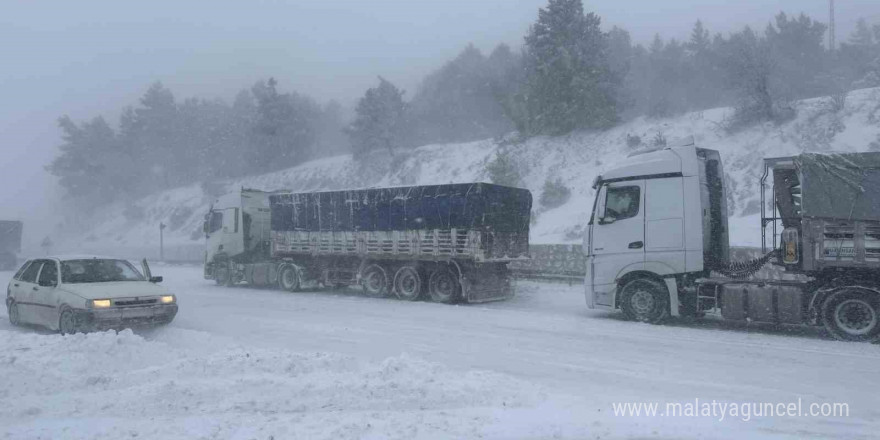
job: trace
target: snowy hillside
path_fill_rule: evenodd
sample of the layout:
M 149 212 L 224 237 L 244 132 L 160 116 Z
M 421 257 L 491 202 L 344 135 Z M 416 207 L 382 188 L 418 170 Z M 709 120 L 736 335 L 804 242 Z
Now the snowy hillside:
M 302 191 L 397 185 L 487 181 L 486 164 L 494 158 L 499 148 L 509 148 L 523 172 L 523 185 L 533 192 L 535 216 L 531 237 L 533 243 L 575 243 L 581 241 L 581 232 L 593 200 L 590 184 L 594 177 L 633 151 L 650 145 L 659 132 L 670 141 L 693 134 L 698 146 L 720 150 L 727 174 L 730 197 L 732 241 L 736 245 L 759 245 L 760 236 L 756 214 L 761 211 L 756 187 L 762 170 L 761 158 L 797 154 L 803 151 L 865 151 L 880 134 L 880 89 L 864 89 L 850 93 L 844 108 L 836 112 L 829 97 L 796 102 L 797 118 L 781 125 L 767 123 L 730 135 L 723 127 L 732 113 L 732 109 L 724 108 L 695 112 L 668 119 L 637 119 L 603 132 L 580 132 L 561 137 L 537 137 L 520 144 L 490 140 L 451 145 L 431 145 L 398 154 L 394 158 L 376 157 L 365 163 L 355 163 L 349 155 L 311 161 L 287 170 L 230 181 L 222 184 L 229 192 L 243 186 L 268 190 L 283 189 Z M 193 185 L 152 195 L 128 205 L 118 204 L 105 208 L 76 225 L 58 227 L 55 251 L 80 251 L 156 255 L 159 241 L 158 225 L 161 221 L 168 225 L 165 236 L 167 258 L 200 256 L 202 240 L 200 230 L 202 218 L 213 198 L 203 192 L 202 185 Z M 559 177 L 571 191 L 571 198 L 562 206 L 547 210 L 538 203 L 544 181 Z M 627 136 L 640 136 L 642 145 L 633 148 L 627 145 Z

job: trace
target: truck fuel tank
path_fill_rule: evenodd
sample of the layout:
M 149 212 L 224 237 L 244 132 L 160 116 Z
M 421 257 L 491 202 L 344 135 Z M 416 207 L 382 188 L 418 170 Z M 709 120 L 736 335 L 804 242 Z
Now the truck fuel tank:
M 722 316 L 726 319 L 737 320 L 748 320 L 760 322 L 772 322 L 784 324 L 801 324 L 805 321 L 804 316 L 804 300 L 805 296 L 802 283 L 797 282 L 769 281 L 733 282 L 721 285 L 720 299 Z

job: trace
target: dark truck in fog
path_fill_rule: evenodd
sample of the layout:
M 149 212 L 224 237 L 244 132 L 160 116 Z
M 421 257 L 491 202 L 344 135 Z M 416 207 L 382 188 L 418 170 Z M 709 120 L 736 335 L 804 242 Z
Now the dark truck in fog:
M 0 270 L 14 270 L 17 266 L 17 256 L 20 251 L 23 226 L 21 221 L 0 220 Z
M 480 302 L 507 298 L 513 294 L 508 267 L 509 262 L 528 258 L 530 217 L 532 197 L 528 190 L 483 183 L 469 183 L 300 193 L 272 192 L 244 189 L 238 194 L 230 194 L 217 200 L 206 217 L 204 228 L 207 238 L 205 277 L 226 285 L 245 283 L 256 285 L 276 285 L 280 288 L 293 291 L 308 283 L 336 286 L 361 285 L 367 296 L 381 297 L 393 294 L 404 300 L 416 300 L 426 295 L 436 302 Z

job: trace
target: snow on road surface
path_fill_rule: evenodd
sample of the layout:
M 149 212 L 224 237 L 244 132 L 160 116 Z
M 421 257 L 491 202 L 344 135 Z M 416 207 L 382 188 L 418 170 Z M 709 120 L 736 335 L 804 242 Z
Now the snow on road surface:
M 297 438 L 710 438 L 876 438 L 880 422 L 876 382 L 880 346 L 828 341 L 819 330 L 750 326 L 711 320 L 701 323 L 681 321 L 658 327 L 624 321 L 616 314 L 587 310 L 580 286 L 520 282 L 517 297 L 506 302 L 458 306 L 364 298 L 354 290 L 288 293 L 264 289 L 217 287 L 201 278 L 201 268 L 165 266 L 153 269 L 179 297 L 180 311 L 173 324 L 159 329 L 62 336 L 31 328 L 11 328 L 4 314 L 0 322 L 0 438 L 278 439 Z M 812 403 L 847 403 L 848 417 L 746 417 L 614 415 L 613 403 L 661 403 L 694 404 L 695 400 L 733 404 L 802 402 L 804 410 Z M 0 285 L 5 285 L 12 273 L 0 271 Z

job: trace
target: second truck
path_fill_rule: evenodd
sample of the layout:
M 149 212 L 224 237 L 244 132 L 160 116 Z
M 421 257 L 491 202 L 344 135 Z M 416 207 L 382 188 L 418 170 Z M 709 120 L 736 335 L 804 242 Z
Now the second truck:
M 204 226 L 206 236 L 205 277 L 225 286 L 240 283 L 278 287 L 292 292 L 316 283 L 331 287 L 360 285 L 367 296 L 377 297 L 393 295 L 403 300 L 416 300 L 424 297 L 443 303 L 492 301 L 511 297 L 513 290 L 507 265 L 511 261 L 527 259 L 529 254 L 529 232 L 532 197 L 528 190 L 481 183 L 469 183 L 300 193 L 285 191 L 268 192 L 246 189 L 218 198 L 206 216 Z
M 691 141 L 685 145 L 634 153 L 622 164 L 595 179 L 596 198 L 584 245 L 587 256 L 586 295 L 590 308 L 621 309 L 630 319 L 656 323 L 670 316 L 697 316 L 716 310 L 725 319 L 791 324 L 823 325 L 838 340 L 877 342 L 880 338 L 880 153 L 812 154 L 766 159 L 760 183 L 762 212 L 761 225 L 765 256 L 744 262 L 731 262 L 729 257 L 727 201 L 721 157 L 717 151 L 695 147 Z M 778 267 L 776 276 L 757 279 L 756 273 L 769 261 Z

